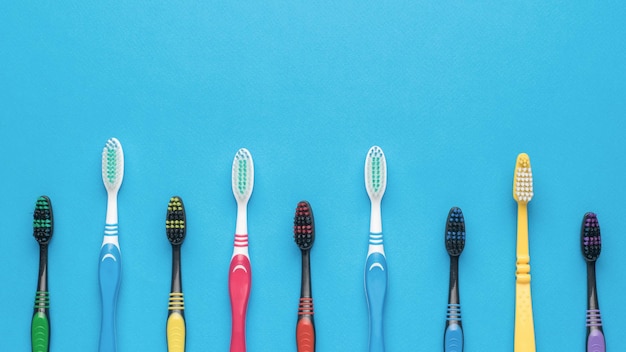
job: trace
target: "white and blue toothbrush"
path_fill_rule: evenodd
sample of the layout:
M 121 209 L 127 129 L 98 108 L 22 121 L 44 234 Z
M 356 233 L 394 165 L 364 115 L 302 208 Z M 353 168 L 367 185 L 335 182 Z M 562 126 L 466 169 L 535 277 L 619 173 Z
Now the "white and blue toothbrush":
M 102 154 L 102 179 L 108 195 L 105 231 L 100 253 L 99 270 L 99 279 L 102 307 L 102 315 L 99 346 L 99 352 L 113 352 L 117 351 L 115 321 L 117 300 L 121 275 L 121 257 L 118 239 L 118 226 L 117 195 L 122 183 L 124 171 L 124 158 L 121 144 L 116 138 L 112 138 L 107 141 Z
M 369 245 L 365 268 L 365 289 L 369 312 L 369 352 L 384 352 L 383 323 L 384 304 L 387 286 L 387 266 L 383 243 L 381 212 L 381 202 L 386 188 L 387 170 L 385 157 L 381 148 L 373 145 L 368 152 L 365 163 L 365 186 L 371 202 Z

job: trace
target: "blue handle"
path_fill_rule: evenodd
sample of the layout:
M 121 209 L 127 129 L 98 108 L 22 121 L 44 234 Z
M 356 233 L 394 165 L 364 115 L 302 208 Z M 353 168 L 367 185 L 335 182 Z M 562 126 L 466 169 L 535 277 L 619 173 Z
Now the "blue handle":
M 456 323 L 451 323 L 446 329 L 444 335 L 444 352 L 463 352 L 463 331 L 461 325 Z
M 384 303 L 387 285 L 387 265 L 385 257 L 382 253 L 372 253 L 366 258 L 365 281 L 366 295 L 369 309 L 370 331 L 369 352 L 384 352 L 383 325 L 383 321 Z
M 116 352 L 116 347 L 115 318 L 118 293 L 120 285 L 121 267 L 121 255 L 118 247 L 112 244 L 105 244 L 101 249 L 100 255 L 99 272 L 99 278 L 102 306 L 102 318 L 100 336 L 99 352 Z

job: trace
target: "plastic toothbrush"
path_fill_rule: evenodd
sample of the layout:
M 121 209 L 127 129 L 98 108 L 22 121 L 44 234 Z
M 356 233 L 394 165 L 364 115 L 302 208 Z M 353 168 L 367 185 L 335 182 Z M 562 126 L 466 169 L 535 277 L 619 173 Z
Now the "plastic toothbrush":
M 102 316 L 99 346 L 99 352 L 113 352 L 117 350 L 116 343 L 116 331 L 115 322 L 117 299 L 120 285 L 121 267 L 121 258 L 118 237 L 118 226 L 117 195 L 122 183 L 124 171 L 124 158 L 121 144 L 116 138 L 112 138 L 107 141 L 102 154 L 102 178 L 108 194 L 106 221 L 102 246 L 100 251 L 99 278 L 102 307 Z
M 313 212 L 309 203 L 303 200 L 298 203 L 294 218 L 294 239 L 302 255 L 302 266 L 301 291 L 296 328 L 296 343 L 298 352 L 314 352 L 316 339 L 315 337 L 314 308 L 312 292 L 311 277 L 310 252 L 314 243 L 315 237 L 315 226 Z
M 169 296 L 168 315 L 166 326 L 166 331 L 168 348 L 168 352 L 184 352 L 186 339 L 186 326 L 184 314 L 184 298 L 182 286 L 181 255 L 181 247 L 186 236 L 186 220 L 184 204 L 181 198 L 177 196 L 172 196 L 168 204 L 168 208 L 166 218 L 166 235 L 172 246 L 172 270 L 171 291 Z
M 387 285 L 387 266 L 383 243 L 381 215 L 381 201 L 386 188 L 387 174 L 387 169 L 385 157 L 381 148 L 373 145 L 368 152 L 365 163 L 365 186 L 371 202 L 371 211 L 369 245 L 365 268 L 365 285 L 366 295 L 369 311 L 369 352 L 384 352 L 383 323 L 384 304 Z
M 33 235 L 39 244 L 40 250 L 39 273 L 35 302 L 34 311 L 31 324 L 31 340 L 33 352 L 49 352 L 50 330 L 50 318 L 49 309 L 50 301 L 49 299 L 47 267 L 48 263 L 48 246 L 53 234 L 53 215 L 51 201 L 47 196 L 40 196 L 36 203 L 33 219 Z
M 464 248 L 466 236 L 464 216 L 461 209 L 457 207 L 452 207 L 449 212 L 445 229 L 445 246 L 450 258 L 450 277 L 448 301 L 447 318 L 444 334 L 444 352 L 462 352 L 464 347 L 464 338 L 461 315 L 461 309 L 459 289 L 459 274 L 458 270 L 459 264 L 459 258 Z
M 252 157 L 247 149 L 241 148 L 235 155 L 232 168 L 232 190 L 237 203 L 237 218 L 233 253 L 230 264 L 229 273 L 229 292 L 231 304 L 232 322 L 230 352 L 246 352 L 246 338 L 245 334 L 247 305 L 251 288 L 251 268 L 248 250 L 247 207 L 254 185 L 254 170 Z
M 514 346 L 514 352 L 536 352 L 532 309 L 530 263 L 528 233 L 528 219 L 527 208 L 528 202 L 533 198 L 533 185 L 531 165 L 527 154 L 521 153 L 517 158 L 514 177 L 513 192 L 513 196 L 518 205 L 517 241 L 516 282 L 516 298 L 515 321 Z
M 581 250 L 587 265 L 587 287 L 588 299 L 586 324 L 587 322 L 586 349 L 587 352 L 606 352 L 606 344 L 602 324 L 596 282 L 596 275 L 595 264 L 601 253 L 601 236 L 599 223 L 595 213 L 590 212 L 585 214 L 582 225 L 581 234 Z

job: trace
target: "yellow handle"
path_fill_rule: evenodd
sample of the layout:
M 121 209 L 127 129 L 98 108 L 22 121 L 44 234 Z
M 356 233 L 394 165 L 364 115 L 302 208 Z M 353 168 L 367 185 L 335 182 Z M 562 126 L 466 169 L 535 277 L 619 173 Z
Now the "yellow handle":
M 167 334 L 168 352 L 185 352 L 185 322 L 183 317 L 179 312 L 175 312 L 170 314 L 167 321 Z
M 530 284 L 516 284 L 516 300 L 515 323 L 514 352 L 536 352 L 532 306 Z
M 523 203 L 518 203 L 518 220 L 516 276 L 516 297 L 515 320 L 514 352 L 536 352 L 532 307 L 531 290 L 530 262 L 528 238 L 528 228 L 527 205 Z

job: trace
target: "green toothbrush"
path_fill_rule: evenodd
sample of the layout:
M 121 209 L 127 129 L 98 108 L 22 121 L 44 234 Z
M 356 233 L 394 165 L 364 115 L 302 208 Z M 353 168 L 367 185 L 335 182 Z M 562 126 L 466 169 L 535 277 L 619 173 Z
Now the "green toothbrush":
M 37 199 L 33 219 L 33 235 L 39 244 L 40 251 L 39 275 L 35 301 L 34 312 L 31 324 L 31 340 L 33 352 L 49 352 L 50 329 L 49 308 L 49 298 L 47 272 L 48 245 L 53 233 L 53 221 L 52 206 L 50 200 L 47 196 L 42 196 Z

